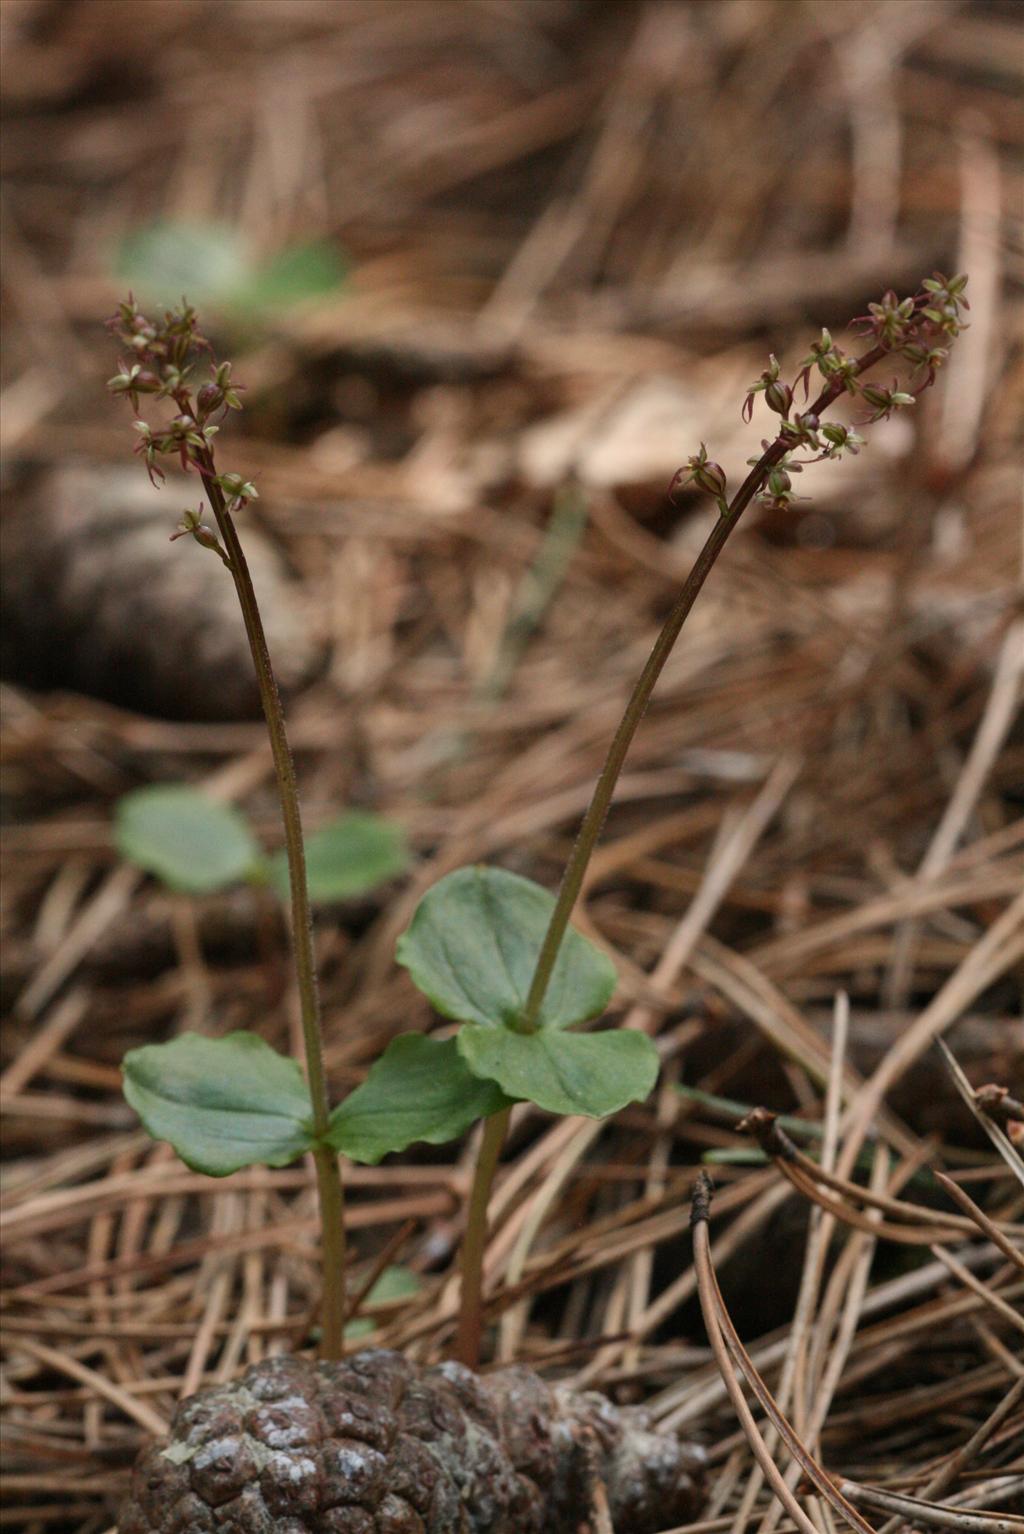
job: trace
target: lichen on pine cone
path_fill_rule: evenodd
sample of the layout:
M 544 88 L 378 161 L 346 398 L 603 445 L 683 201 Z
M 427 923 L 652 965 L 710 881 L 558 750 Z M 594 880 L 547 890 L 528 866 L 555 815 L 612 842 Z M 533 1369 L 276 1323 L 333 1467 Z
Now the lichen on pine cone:
M 603 1485 L 614 1526 L 624 1534 L 650 1534 L 693 1517 L 697 1508 L 702 1451 L 653 1430 L 644 1411 L 618 1408 L 599 1395 L 549 1386 L 528 1369 L 513 1367 L 482 1377 L 453 1362 L 422 1369 L 393 1352 L 369 1349 L 337 1364 L 281 1356 L 253 1366 L 236 1382 L 207 1389 L 184 1401 L 176 1411 L 169 1444 L 142 1451 L 119 1519 L 119 1534 L 509 1534 L 575 1534 L 588 1519 L 598 1481 Z

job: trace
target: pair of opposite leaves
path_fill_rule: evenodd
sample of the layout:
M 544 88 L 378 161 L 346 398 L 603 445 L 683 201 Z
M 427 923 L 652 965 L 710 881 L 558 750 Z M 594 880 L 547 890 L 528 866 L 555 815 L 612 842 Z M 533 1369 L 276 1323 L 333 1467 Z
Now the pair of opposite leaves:
M 544 888 L 506 870 L 468 866 L 445 877 L 425 895 L 398 946 L 397 957 L 438 1012 L 463 1024 L 455 1035 L 442 1041 L 407 1033 L 393 1040 L 362 1083 L 332 1112 L 327 1142 L 354 1161 L 372 1163 L 419 1140 L 438 1145 L 460 1136 L 472 1123 L 518 1100 L 530 1100 L 548 1112 L 603 1117 L 649 1094 L 658 1073 L 658 1055 L 646 1035 L 623 1029 L 585 1033 L 567 1031 L 605 1010 L 617 978 L 609 958 L 571 927 L 564 938 L 534 1032 L 523 1033 L 518 1026 L 554 901 Z M 308 1093 L 299 1065 L 250 1032 L 236 1032 L 217 1040 L 186 1033 L 170 1043 L 131 1050 L 124 1060 L 125 1094 L 153 1138 L 169 1141 L 189 1167 L 209 1175 L 223 1176 L 255 1163 L 284 1167 L 315 1145 Z

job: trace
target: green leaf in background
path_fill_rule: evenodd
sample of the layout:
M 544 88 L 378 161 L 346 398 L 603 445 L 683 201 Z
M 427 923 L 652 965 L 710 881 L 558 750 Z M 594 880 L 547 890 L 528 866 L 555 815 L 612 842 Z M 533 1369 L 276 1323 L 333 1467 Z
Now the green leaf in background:
M 455 1038 L 440 1042 L 417 1034 L 404 1034 L 394 1039 L 360 1085 L 332 1112 L 328 1142 L 352 1160 L 375 1165 L 385 1155 L 419 1141 L 441 1145 L 461 1135 L 472 1123 L 507 1106 L 507 1100 L 493 1082 L 480 1080 L 468 1070 L 457 1049 Z
M 336 246 L 331 241 L 321 240 L 290 247 L 279 253 L 264 267 L 253 274 L 241 299 L 257 310 L 284 307 L 334 292 L 344 284 L 347 274 L 347 266 Z
M 520 1019 L 555 898 L 534 882 L 504 870 L 487 867 L 465 867 L 446 876 L 425 894 L 397 948 L 397 959 L 409 970 L 414 982 L 441 1014 L 462 1021 L 514 1028 Z M 538 1019 L 540 1029 L 562 1029 L 601 1013 L 610 999 L 617 979 L 611 960 L 570 926 L 565 935 Z
M 553 1114 L 602 1117 L 617 1111 L 628 1103 L 645 1099 L 653 1088 L 659 1069 L 659 1055 L 648 1037 L 640 1032 L 622 1029 L 582 1034 L 547 1028 L 529 1035 L 491 1026 L 474 1024 L 463 1027 L 457 1037 L 459 1051 L 472 1073 L 495 1083 L 511 1098 L 527 1099 Z
M 418 1275 L 410 1269 L 400 1266 L 388 1266 L 382 1273 L 367 1295 L 363 1303 L 368 1306 L 411 1298 L 419 1292 L 421 1285 Z M 345 1336 L 349 1339 L 362 1337 L 373 1332 L 376 1323 L 367 1317 L 357 1317 L 345 1326 Z
M 198 895 L 218 890 L 245 878 L 261 861 L 261 853 L 243 816 L 233 808 L 214 801 L 186 785 L 155 785 L 130 792 L 119 800 L 115 812 L 114 837 L 117 850 L 126 860 L 155 875 L 174 890 Z
M 118 275 L 142 297 L 168 306 L 178 302 L 185 292 L 194 303 L 258 313 L 321 296 L 340 288 L 346 277 L 346 264 L 333 242 L 319 240 L 288 247 L 262 265 L 255 261 L 238 228 L 215 221 L 161 219 L 131 232 L 122 243 L 117 260 Z
M 281 1055 L 254 1033 L 237 1031 L 217 1040 L 186 1032 L 168 1044 L 146 1046 L 129 1051 L 123 1062 L 124 1094 L 152 1138 L 168 1141 L 191 1169 L 212 1176 L 224 1176 L 255 1163 L 276 1167 L 286 1166 L 313 1146 L 308 1092 L 298 1063 Z
M 326 903 L 358 896 L 404 872 L 408 864 L 408 854 L 402 829 L 382 816 L 361 812 L 349 812 L 305 840 L 309 893 L 312 901 Z M 287 856 L 282 850 L 269 860 L 269 878 L 283 900 L 289 895 Z
M 185 292 L 193 303 L 225 303 L 252 281 L 252 271 L 242 237 L 231 226 L 217 222 L 162 219 L 131 232 L 125 239 L 118 254 L 118 276 L 128 282 L 137 295 L 169 306 L 179 302 Z

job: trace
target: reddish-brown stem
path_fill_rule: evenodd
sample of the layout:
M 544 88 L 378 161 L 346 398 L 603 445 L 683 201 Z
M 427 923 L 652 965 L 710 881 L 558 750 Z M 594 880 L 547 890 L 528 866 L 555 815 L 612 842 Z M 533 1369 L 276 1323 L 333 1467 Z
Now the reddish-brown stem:
M 523 1013 L 522 1026 L 527 1032 L 535 1029 L 564 935 L 581 889 L 590 858 L 600 836 L 624 761 L 658 680 L 703 584 L 747 507 L 764 484 L 770 472 L 793 446 L 782 434 L 770 444 L 712 528 L 668 616 L 633 691 L 617 729 L 568 862 L 540 952 Z M 843 391 L 843 383 L 831 383 L 808 408 L 810 413 L 819 416 Z M 877 345 L 856 361 L 856 375 L 866 372 L 887 354 L 887 348 Z
M 321 1214 L 323 1250 L 323 1304 L 321 1354 L 329 1361 L 343 1356 L 345 1299 L 345 1247 L 343 1191 L 338 1155 L 324 1142 L 329 1125 L 329 1100 L 323 1058 L 319 999 L 298 790 L 281 701 L 247 562 L 209 448 L 197 453 L 196 464 L 213 511 L 239 599 L 271 745 L 283 818 L 289 872 L 293 942 L 314 1134 L 317 1141 L 314 1157 Z
M 477 1156 L 462 1245 L 460 1310 L 455 1349 L 457 1359 L 472 1369 L 479 1365 L 483 1330 L 483 1261 L 487 1239 L 487 1208 L 511 1110 L 506 1108 L 486 1119 L 483 1124 L 482 1139 Z

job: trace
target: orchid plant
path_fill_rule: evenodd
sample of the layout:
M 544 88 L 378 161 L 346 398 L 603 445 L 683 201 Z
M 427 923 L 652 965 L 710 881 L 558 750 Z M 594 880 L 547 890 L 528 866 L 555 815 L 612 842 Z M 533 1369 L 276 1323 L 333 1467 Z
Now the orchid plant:
M 236 521 L 258 494 L 252 480 L 217 463 L 219 425 L 242 404 L 230 362 L 216 362 L 187 302 L 153 322 L 130 297 L 111 322 L 124 357 L 108 387 L 138 414 L 143 397 L 167 403 L 172 413 L 162 425 L 136 419 L 137 451 L 155 485 L 164 482 L 163 459 L 174 458 L 201 483 L 206 501 L 183 513 L 172 538 L 189 538 L 223 562 L 235 585 L 255 667 L 272 750 L 284 826 L 292 932 L 307 1071 L 250 1031 L 211 1038 L 186 1033 L 167 1043 L 133 1049 L 124 1059 L 125 1094 L 152 1136 L 170 1142 L 190 1168 L 219 1178 L 257 1162 L 278 1168 L 311 1153 L 316 1170 L 322 1219 L 324 1272 L 321 1352 L 326 1359 L 341 1356 L 346 1318 L 344 1213 L 339 1156 L 371 1164 L 418 1141 L 441 1145 L 483 1121 L 463 1245 L 462 1311 L 455 1350 L 470 1365 L 479 1359 L 483 1322 L 482 1270 L 489 1195 L 513 1105 L 527 1102 L 550 1114 L 603 1117 L 647 1096 L 656 1082 L 659 1055 L 644 1032 L 587 1026 L 605 1012 L 616 984 L 613 960 L 569 924 L 624 761 L 662 669 L 704 581 L 747 507 L 756 497 L 774 510 L 787 510 L 794 500 L 793 477 L 812 464 L 859 452 L 865 441 L 855 428 L 825 416 L 844 395 L 866 407 L 870 423 L 913 405 L 915 393 L 932 383 L 963 323 L 965 277 L 934 276 L 911 298 L 888 292 L 857 323 L 869 340 L 863 353 L 850 355 L 824 329 L 789 384 L 775 356 L 747 394 L 742 413 L 749 421 L 758 395 L 777 423 L 731 498 L 725 473 L 702 445 L 673 478 L 670 495 L 689 486 L 712 497 L 719 513 L 652 649 L 616 731 L 556 896 L 508 870 L 488 866 L 458 868 L 426 893 L 398 945 L 397 958 L 439 1014 L 458 1025 L 443 1038 L 410 1032 L 394 1038 L 357 1088 L 332 1105 L 325 1071 L 307 866 L 298 795 L 282 708 Z M 869 371 L 902 360 L 909 382 L 888 387 L 864 380 Z M 205 356 L 209 379 L 194 377 Z M 805 409 L 795 406 L 802 385 Z

